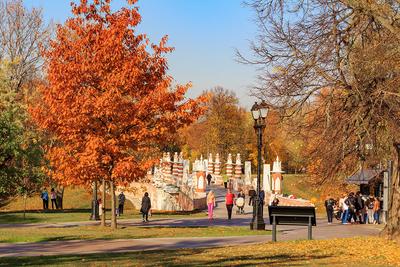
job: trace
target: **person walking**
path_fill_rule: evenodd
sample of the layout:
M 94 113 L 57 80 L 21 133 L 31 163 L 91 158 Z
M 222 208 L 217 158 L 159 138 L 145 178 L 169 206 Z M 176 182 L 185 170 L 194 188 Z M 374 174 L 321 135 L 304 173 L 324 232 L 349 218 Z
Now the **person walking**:
M 238 193 L 237 199 L 238 199 L 242 198 L 243 202 L 243 205 L 238 205 L 239 212 L 240 214 L 244 214 L 245 197 L 245 194 L 243 190 L 240 190 L 239 195 Z
M 151 201 L 147 192 L 146 191 L 142 199 L 141 207 L 140 212 L 142 213 L 143 221 L 144 222 L 148 222 L 148 215 L 151 208 Z
M 43 203 L 43 210 L 47 210 L 48 208 L 49 200 L 49 196 L 46 188 L 44 188 L 41 194 L 41 198 Z
M 226 206 L 228 214 L 228 220 L 231 220 L 232 212 L 233 205 L 235 196 L 231 191 L 229 188 L 227 191 L 226 197 L 225 195 Z
M 118 196 L 118 202 L 119 204 L 118 209 L 118 213 L 120 217 L 123 213 L 124 209 L 125 198 L 126 199 L 123 191 L 121 191 L 121 192 Z
M 377 196 L 374 200 L 373 213 L 374 211 L 374 219 L 373 223 L 375 224 L 379 224 L 380 223 L 379 220 L 380 204 L 379 198 Z
M 251 187 L 248 193 L 249 197 L 249 206 L 253 206 L 254 204 L 256 193 L 256 192 L 252 186 Z
M 328 195 L 325 201 L 325 206 L 327 215 L 328 223 L 329 224 L 331 224 L 333 219 L 333 214 L 334 210 L 335 200 Z
M 343 198 L 343 202 L 341 203 L 342 205 L 342 224 L 348 224 L 349 210 L 349 204 L 347 203 L 350 203 L 348 199 L 348 197 L 344 196 Z
M 208 185 L 209 187 L 211 185 L 211 181 L 212 177 L 210 173 L 208 173 L 206 177 Z
M 211 220 L 213 219 L 213 212 L 215 205 L 216 207 L 215 195 L 213 191 L 211 190 L 210 190 L 207 196 L 208 215 L 208 219 Z
M 56 197 L 56 193 L 53 187 L 51 190 L 50 196 L 51 198 L 51 205 L 53 210 L 55 206 L 56 209 L 58 209 L 58 205 L 56 199 L 57 195 Z

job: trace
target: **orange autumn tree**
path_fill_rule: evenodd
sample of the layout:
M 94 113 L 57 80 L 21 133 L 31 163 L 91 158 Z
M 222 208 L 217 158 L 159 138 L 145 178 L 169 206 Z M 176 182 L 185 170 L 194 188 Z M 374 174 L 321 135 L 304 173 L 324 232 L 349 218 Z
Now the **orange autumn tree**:
M 135 28 L 142 20 L 134 1 L 128 1 L 128 6 L 112 13 L 110 7 L 111 0 L 95 1 L 81 0 L 79 4 L 71 3 L 74 16 L 66 21 L 64 25 L 58 25 L 55 39 L 51 41 L 50 48 L 44 52 L 47 63 L 46 71 L 48 83 L 40 87 L 42 98 L 41 104 L 32 109 L 33 116 L 39 125 L 54 136 L 56 140 L 47 153 L 53 173 L 53 178 L 66 184 L 89 184 L 98 179 L 109 182 L 112 199 L 112 227 L 116 229 L 115 204 L 115 185 L 124 184 L 141 179 L 155 162 L 158 147 L 174 132 L 198 118 L 204 111 L 203 103 L 205 96 L 194 99 L 186 99 L 185 95 L 190 85 L 179 85 L 172 87 L 172 77 L 167 74 L 167 62 L 165 55 L 174 49 L 166 45 L 167 37 L 162 38 L 158 45 L 151 44 L 145 34 L 138 34 Z

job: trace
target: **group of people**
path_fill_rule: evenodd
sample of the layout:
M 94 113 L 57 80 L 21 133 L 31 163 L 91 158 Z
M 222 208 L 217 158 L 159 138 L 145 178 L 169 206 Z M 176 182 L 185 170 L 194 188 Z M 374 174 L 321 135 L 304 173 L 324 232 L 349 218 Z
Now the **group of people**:
M 148 222 L 149 220 L 148 218 L 151 211 L 151 201 L 148 193 L 146 191 L 142 199 L 140 213 L 142 213 L 142 218 L 143 222 Z M 116 210 L 116 216 L 120 216 L 124 214 L 124 207 L 126 199 L 125 195 L 123 191 L 122 190 L 118 196 L 118 207 Z M 100 198 L 98 199 L 99 209 L 99 215 L 101 216 L 103 212 L 103 208 L 102 199 Z
M 149 196 L 148 198 L 148 193 L 146 192 L 142 200 L 142 207 L 141 212 L 144 211 L 143 216 L 143 221 L 148 221 L 148 213 L 151 207 L 151 204 Z M 124 214 L 124 209 L 126 198 L 126 197 L 123 191 L 122 190 L 118 196 L 118 206 L 116 209 L 116 216 L 120 216 Z M 99 215 L 101 216 L 103 213 L 103 202 L 101 198 L 98 198 L 97 202 L 99 206 Z M 146 214 L 147 211 L 147 216 Z
M 334 217 L 339 220 L 341 220 L 342 224 L 349 224 L 353 223 L 366 224 L 379 224 L 380 220 L 381 206 L 382 204 L 379 198 L 371 195 L 367 196 L 362 195 L 360 191 L 356 193 L 352 192 L 348 194 L 343 194 L 341 198 L 338 200 L 336 200 L 329 195 L 325 201 L 325 205 L 328 221 L 328 225 L 332 223 Z
M 226 207 L 228 220 L 232 220 L 232 211 L 235 204 L 237 208 L 237 214 L 244 214 L 244 209 L 246 196 L 243 190 L 240 190 L 236 196 L 231 189 L 227 189 L 225 196 L 225 205 Z M 216 206 L 216 199 L 215 194 L 211 189 L 207 195 L 207 200 L 208 216 L 209 220 L 213 220 L 214 216 L 214 209 Z M 256 192 L 254 189 L 250 189 L 248 193 L 249 197 L 249 201 L 248 205 L 250 206 L 254 205 L 256 198 Z M 260 199 L 260 205 L 264 205 L 265 194 L 263 190 L 262 190 L 259 197 Z
M 51 188 L 50 195 L 49 194 L 46 188 L 44 188 L 40 196 L 40 197 L 42 200 L 43 206 L 43 210 L 48 210 L 49 208 L 49 200 L 51 201 L 51 205 L 52 209 L 57 209 L 62 208 L 59 204 L 60 201 L 57 201 L 57 194 L 54 188 Z

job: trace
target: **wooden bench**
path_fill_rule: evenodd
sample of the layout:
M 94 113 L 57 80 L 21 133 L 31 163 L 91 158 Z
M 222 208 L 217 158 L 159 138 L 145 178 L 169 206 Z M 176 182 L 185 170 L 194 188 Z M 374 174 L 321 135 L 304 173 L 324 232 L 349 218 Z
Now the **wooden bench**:
M 272 241 L 276 243 L 276 225 L 295 225 L 308 226 L 308 239 L 311 240 L 312 238 L 312 226 L 316 226 L 315 207 L 291 206 L 268 206 L 270 224 L 272 224 Z

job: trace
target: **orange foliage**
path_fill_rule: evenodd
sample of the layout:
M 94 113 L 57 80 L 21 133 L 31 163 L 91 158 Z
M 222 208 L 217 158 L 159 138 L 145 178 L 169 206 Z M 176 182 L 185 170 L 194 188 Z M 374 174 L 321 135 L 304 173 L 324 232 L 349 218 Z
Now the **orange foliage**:
M 65 184 L 86 184 L 96 179 L 103 178 L 120 183 L 141 179 L 155 161 L 157 147 L 181 127 L 195 121 L 204 111 L 203 103 L 206 98 L 186 99 L 185 94 L 191 84 L 181 85 L 171 88 L 172 78 L 166 74 L 167 62 L 165 55 L 174 49 L 166 45 L 167 37 L 162 38 L 158 45 L 150 44 L 145 34 L 136 34 L 135 27 L 141 22 L 141 17 L 136 7 L 130 5 L 115 12 L 110 11 L 110 0 L 90 3 L 86 0 L 81 0 L 79 4 L 71 4 L 74 16 L 57 28 L 57 35 L 44 55 L 47 61 L 47 84 L 40 87 L 42 103 L 31 108 L 31 113 L 38 124 L 56 137 L 56 144 L 48 149 L 48 158 L 54 171 L 53 178 Z M 137 1 L 127 1 L 132 4 Z

